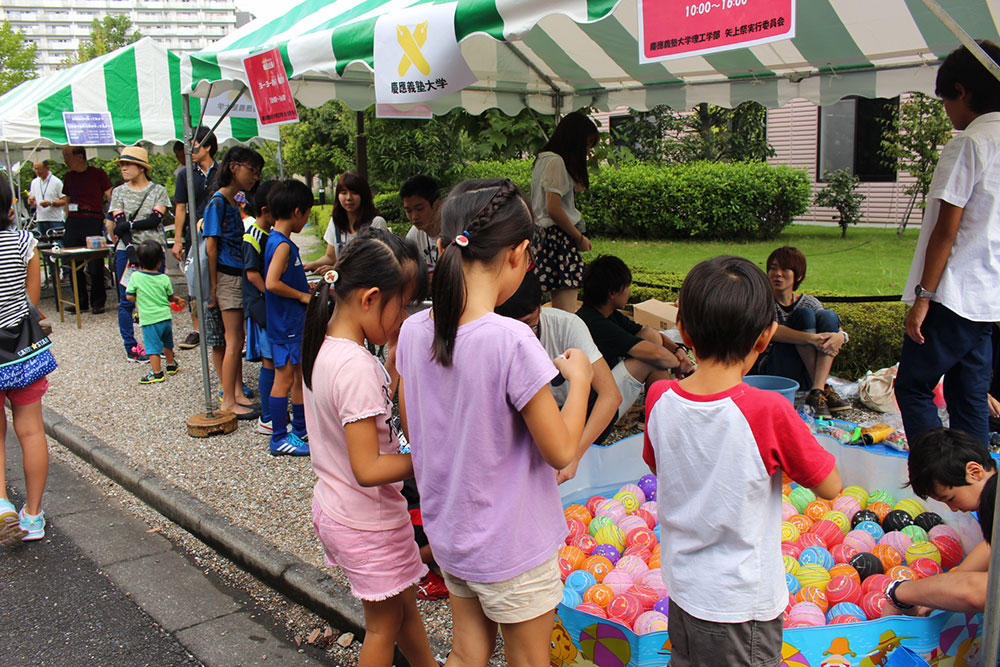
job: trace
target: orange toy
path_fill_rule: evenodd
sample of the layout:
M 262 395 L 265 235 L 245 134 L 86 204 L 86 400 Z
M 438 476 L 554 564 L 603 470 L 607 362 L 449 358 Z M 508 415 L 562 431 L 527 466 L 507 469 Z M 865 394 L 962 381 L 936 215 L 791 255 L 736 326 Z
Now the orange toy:
M 578 504 L 571 504 L 565 508 L 564 515 L 567 520 L 571 518 L 577 518 L 586 526 L 588 526 L 593 517 L 592 516 L 585 506 Z
M 903 563 L 902 555 L 894 548 L 887 544 L 875 545 L 871 552 L 881 561 L 883 568 L 886 572 Z
M 821 520 L 830 510 L 830 506 L 824 501 L 820 499 L 816 499 L 805 506 L 803 513 L 807 517 L 814 522 Z
M 603 556 L 598 555 L 594 555 L 586 558 L 582 564 L 582 569 L 586 570 L 592 574 L 598 582 L 603 581 L 604 577 L 613 569 L 613 565 L 610 560 Z
M 915 580 L 917 577 L 913 570 L 904 565 L 897 565 L 887 571 L 887 575 L 894 580 Z
M 829 605 L 826 594 L 822 589 L 812 586 L 804 586 L 795 594 L 796 602 L 812 602 L 821 608 L 825 614 L 829 607 Z
M 884 521 L 887 514 L 892 510 L 892 506 L 883 502 L 876 502 L 868 505 L 867 509 L 875 512 L 878 516 L 880 522 Z
M 860 575 L 854 567 L 845 563 L 838 564 L 829 570 L 831 578 L 838 576 L 847 576 L 855 580 L 860 586 L 861 582 Z
M 797 514 L 790 517 L 787 522 L 797 526 L 800 533 L 807 533 L 814 523 L 812 519 L 803 514 Z
M 610 586 L 602 584 L 596 584 L 591 586 L 584 592 L 583 601 L 596 604 L 603 608 L 607 606 L 614 597 L 614 593 Z

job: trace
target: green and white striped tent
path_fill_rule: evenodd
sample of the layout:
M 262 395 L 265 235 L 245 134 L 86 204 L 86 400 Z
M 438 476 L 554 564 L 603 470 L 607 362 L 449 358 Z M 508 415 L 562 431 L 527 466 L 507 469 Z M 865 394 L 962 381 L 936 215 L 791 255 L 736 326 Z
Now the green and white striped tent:
M 183 137 L 181 106 L 181 57 L 165 49 L 150 38 L 144 38 L 135 43 L 86 62 L 21 84 L 0 97 L 0 151 L 5 143 L 14 159 L 66 145 L 67 138 L 62 111 L 110 111 L 116 140 L 122 146 L 144 141 L 158 147 L 166 146 Z M 277 127 L 260 126 L 254 118 L 226 118 L 216 131 L 220 143 L 245 142 L 255 138 L 278 140 Z M 198 100 L 192 100 L 193 113 L 196 119 L 201 108 Z M 113 147 L 96 151 L 112 154 Z
M 589 105 L 608 110 L 625 105 L 639 110 L 663 103 L 682 110 L 704 101 L 730 107 L 748 99 L 774 107 L 798 97 L 826 104 L 847 95 L 890 96 L 909 90 L 932 92 L 937 62 L 958 45 L 958 39 L 918 0 L 797 0 L 796 38 L 714 54 L 647 64 L 639 63 L 638 0 L 457 0 L 455 28 L 464 56 L 479 79 L 475 85 L 429 104 L 436 114 L 460 105 L 474 114 L 495 106 L 511 114 L 526 106 L 546 113 Z M 187 56 L 181 68 L 186 87 L 197 95 L 206 96 L 210 83 L 246 81 L 241 60 L 248 54 L 278 46 L 298 100 L 312 107 L 334 97 L 359 110 L 375 102 L 372 81 L 374 25 L 378 16 L 435 0 L 300 0 L 274 19 L 253 21 L 203 51 Z M 976 38 L 998 38 L 999 0 L 939 0 L 945 10 Z

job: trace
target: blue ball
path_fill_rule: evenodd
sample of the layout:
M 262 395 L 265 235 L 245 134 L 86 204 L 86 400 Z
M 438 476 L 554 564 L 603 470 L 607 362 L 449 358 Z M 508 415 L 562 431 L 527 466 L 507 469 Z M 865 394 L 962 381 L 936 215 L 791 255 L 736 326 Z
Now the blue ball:
M 669 596 L 664 596 L 654 604 L 653 609 L 654 611 L 658 611 L 666 616 L 669 616 Z
M 592 555 L 597 555 L 606 557 L 612 564 L 615 564 L 621 556 L 620 552 L 613 545 L 607 544 L 598 544 L 593 550 Z
M 858 525 L 854 528 L 863 530 L 871 535 L 877 543 L 884 535 L 884 530 L 879 524 L 873 521 L 866 520 L 856 524 Z
M 637 484 L 644 494 L 646 501 L 656 501 L 656 477 L 651 474 L 647 474 L 640 479 Z
M 580 596 L 591 586 L 597 583 L 595 576 L 591 573 L 585 570 L 577 570 L 570 573 L 565 580 L 565 588 L 574 590 Z
M 868 618 L 862 608 L 857 604 L 849 602 L 842 602 L 835 605 L 828 610 L 826 617 L 828 622 L 833 618 L 839 615 L 848 615 L 856 617 L 860 621 L 864 621 Z
M 799 558 L 800 565 L 817 564 L 828 570 L 834 566 L 835 562 L 833 557 L 827 549 L 817 546 L 810 546 L 802 551 Z
M 582 603 L 582 597 L 577 591 L 565 585 L 563 593 L 562 604 L 570 608 L 575 608 Z
M 789 593 L 793 594 L 797 593 L 801 589 L 801 585 L 797 577 L 790 573 L 786 572 L 786 583 Z

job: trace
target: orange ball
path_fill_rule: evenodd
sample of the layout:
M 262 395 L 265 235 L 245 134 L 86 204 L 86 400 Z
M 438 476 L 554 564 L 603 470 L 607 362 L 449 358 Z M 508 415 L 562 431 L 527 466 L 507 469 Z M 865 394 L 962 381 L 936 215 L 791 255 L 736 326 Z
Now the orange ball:
M 578 504 L 571 504 L 564 509 L 564 515 L 567 520 L 571 518 L 576 518 L 582 522 L 586 526 L 589 524 L 593 517 L 590 512 L 585 506 Z
M 782 487 L 782 495 L 786 497 L 790 494 L 792 489 L 791 485 L 787 482 L 783 482 Z
M 819 498 L 807 504 L 803 510 L 803 514 L 808 517 L 811 521 L 815 522 L 821 520 L 830 509 L 829 505 Z
M 883 502 L 876 502 L 868 505 L 867 509 L 875 512 L 879 518 L 880 522 L 884 521 L 887 514 L 893 509 L 891 505 Z
M 846 563 L 845 563 L 835 565 L 832 569 L 831 567 L 829 571 L 831 578 L 838 576 L 846 576 L 855 580 L 860 586 L 861 582 L 860 575 L 854 567 Z
M 582 564 L 582 569 L 586 570 L 592 574 L 598 582 L 603 581 L 604 577 L 613 569 L 613 565 L 610 560 L 603 556 L 597 555 L 593 555 L 586 558 Z
M 558 562 L 561 573 L 564 579 L 571 572 L 581 568 L 587 556 L 583 550 L 575 546 L 561 546 L 558 551 Z
M 583 601 L 598 605 L 603 608 L 607 606 L 614 597 L 614 593 L 610 586 L 598 583 L 587 588 L 583 595 Z
M 647 564 L 650 569 L 659 568 L 661 567 L 660 555 L 661 554 L 657 553 L 648 559 Z
M 825 592 L 820 588 L 812 586 L 805 586 L 798 591 L 795 596 L 797 602 L 811 602 L 821 608 L 825 614 L 829 607 L 828 599 Z
M 660 542 L 657 542 L 653 547 L 651 553 L 651 557 L 659 557 L 661 552 Z
M 915 580 L 917 576 L 912 569 L 904 565 L 898 565 L 891 568 L 887 571 L 887 575 L 894 580 Z
M 814 523 L 813 520 L 803 514 L 797 514 L 790 517 L 787 521 L 797 526 L 799 529 L 800 534 L 808 532 Z
M 872 549 L 871 553 L 878 557 L 882 564 L 883 568 L 886 572 L 903 563 L 903 558 L 897 550 L 888 544 L 879 544 Z

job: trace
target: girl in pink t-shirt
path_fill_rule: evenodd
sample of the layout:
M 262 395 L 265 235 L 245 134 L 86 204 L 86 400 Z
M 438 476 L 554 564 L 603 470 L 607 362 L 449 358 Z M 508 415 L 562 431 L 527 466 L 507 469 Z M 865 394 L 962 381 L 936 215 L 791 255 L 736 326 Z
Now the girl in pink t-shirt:
M 567 534 L 556 484 L 556 471 L 572 461 L 584 425 L 592 371 L 589 360 L 581 350 L 571 349 L 553 363 L 527 324 L 494 314 L 494 308 L 514 294 L 531 265 L 529 246 L 533 228 L 531 211 L 521 192 L 508 180 L 465 181 L 454 188 L 443 206 L 439 259 L 433 280 L 433 313 L 421 312 L 408 319 L 401 332 L 396 358 L 400 372 L 400 411 L 413 447 L 413 462 L 425 528 L 449 590 L 454 632 L 452 657 L 462 664 L 485 665 L 493 651 L 498 624 L 504 637 L 507 662 L 511 665 L 548 665 L 554 609 L 563 595 L 555 553 Z M 571 386 L 562 414 L 548 386 L 558 368 Z
M 416 603 L 415 585 L 428 571 L 415 544 L 406 501 L 401 494 L 402 481 L 413 476 L 410 454 L 400 453 L 399 435 L 393 425 L 389 375 L 381 364 L 364 346 L 365 340 L 380 346 L 396 338 L 408 304 L 426 292 L 426 273 L 415 246 L 385 231 L 371 230 L 349 243 L 313 294 L 306 315 L 302 355 L 305 414 L 310 436 L 311 460 L 318 479 L 314 490 L 313 523 L 330 566 L 340 566 L 350 581 L 352 593 L 362 601 L 367 629 L 359 661 L 361 665 L 391 665 L 397 643 L 411 665 L 436 666 Z

